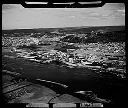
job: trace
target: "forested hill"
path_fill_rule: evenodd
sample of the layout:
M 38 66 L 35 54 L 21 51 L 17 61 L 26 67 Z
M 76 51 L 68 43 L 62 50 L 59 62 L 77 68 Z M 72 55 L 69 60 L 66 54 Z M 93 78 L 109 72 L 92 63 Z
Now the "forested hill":
M 125 42 L 126 40 L 126 35 L 125 30 L 122 31 L 117 31 L 105 32 L 101 33 L 99 32 L 96 34 L 87 33 L 87 35 L 85 36 L 79 37 L 81 36 L 69 35 L 60 40 L 62 41 L 74 43 L 89 43 L 104 42 Z

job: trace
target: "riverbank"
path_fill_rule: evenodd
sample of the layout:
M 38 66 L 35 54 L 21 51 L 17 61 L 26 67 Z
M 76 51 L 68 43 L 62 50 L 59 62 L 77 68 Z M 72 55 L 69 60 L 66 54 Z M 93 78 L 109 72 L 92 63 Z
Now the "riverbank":
M 60 66 L 53 63 L 54 64 L 42 64 L 34 62 L 31 62 L 23 58 L 19 58 L 13 59 L 14 58 L 3 57 L 2 60 L 2 64 L 4 64 L 8 70 L 12 70 L 22 74 L 23 77 L 27 77 L 29 80 L 38 79 L 36 78 L 43 79 L 53 81 L 65 84 L 71 87 L 71 90 L 91 90 L 95 92 L 99 97 L 103 98 L 107 98 L 112 99 L 115 103 L 119 102 L 117 103 L 123 102 L 123 95 L 124 97 L 126 92 L 124 92 L 125 88 L 125 83 L 118 80 L 118 81 L 111 78 L 102 77 L 101 78 L 99 74 L 92 71 L 88 69 L 84 68 L 69 68 L 64 66 Z M 120 98 L 121 96 L 121 100 L 120 102 Z

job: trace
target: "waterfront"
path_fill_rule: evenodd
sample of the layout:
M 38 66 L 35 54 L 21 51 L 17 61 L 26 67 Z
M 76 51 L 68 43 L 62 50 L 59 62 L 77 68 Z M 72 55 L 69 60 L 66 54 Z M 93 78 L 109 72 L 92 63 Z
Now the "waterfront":
M 116 32 L 111 32 L 114 40 L 109 42 L 109 35 L 106 33 L 95 33 L 97 34 L 89 33 L 91 34 L 85 32 L 82 37 L 77 34 L 76 32 L 72 34 L 63 33 L 63 36 L 58 36 L 58 33 L 54 34 L 52 33 L 44 35 L 42 32 L 39 33 L 43 35 L 39 37 L 37 32 L 34 34 L 38 37 L 33 38 L 33 30 L 30 35 L 26 34 L 27 35 L 20 36 L 23 33 L 19 33 L 19 36 L 13 37 L 9 36 L 8 39 L 3 33 L 2 42 L 2 62 L 3 70 L 8 70 L 14 72 L 20 73 L 22 77 L 27 78 L 31 82 L 37 79 L 41 81 L 42 80 L 64 84 L 64 85 L 68 86 L 68 90 L 65 90 L 60 87 L 56 87 L 56 86 L 51 89 L 55 90 L 58 94 L 58 92 L 65 93 L 70 93 L 78 91 L 91 91 L 99 97 L 105 99 L 111 100 L 112 103 L 117 104 L 124 103 L 126 94 L 126 64 L 125 49 L 124 32 L 123 30 L 119 36 L 124 38 L 118 42 L 119 37 L 116 37 Z M 102 35 L 104 42 L 102 42 L 99 39 Z M 97 40 L 90 42 L 90 38 L 92 40 L 96 38 Z M 39 83 L 43 85 L 45 83 L 41 82 Z M 83 41 L 80 42 L 78 41 L 79 39 Z M 80 99 L 83 96 L 79 96 Z M 54 40 L 54 36 L 56 37 Z
M 3 57 L 2 62 L 4 64 L 5 64 L 7 69 L 11 71 L 15 71 L 22 74 L 23 77 L 27 77 L 26 78 L 31 80 L 36 79 L 43 79 L 53 81 L 67 85 L 72 89 L 70 90 L 91 90 L 99 96 L 103 98 L 112 99 L 117 102 L 123 101 L 123 96 L 125 96 L 125 90 L 126 84 L 125 86 L 125 81 L 113 79 L 112 77 L 106 78 L 106 76 L 102 77 L 97 73 L 96 73 L 91 70 L 84 68 L 69 68 L 64 66 L 53 64 L 55 63 L 49 64 L 40 64 L 35 62 L 31 62 L 22 58 L 13 58 Z M 117 97 L 122 97 L 122 99 L 121 100 Z

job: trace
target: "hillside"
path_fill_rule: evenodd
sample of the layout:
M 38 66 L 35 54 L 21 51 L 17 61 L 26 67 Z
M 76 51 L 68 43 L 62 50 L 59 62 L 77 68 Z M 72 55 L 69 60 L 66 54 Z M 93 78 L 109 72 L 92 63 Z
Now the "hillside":
M 62 39 L 60 40 L 62 41 L 74 43 L 89 43 L 104 42 L 125 42 L 126 37 L 125 36 L 125 30 L 121 31 L 113 31 L 109 32 L 107 31 L 106 33 L 106 31 L 102 33 L 98 33 L 100 32 L 93 34 L 89 33 L 88 32 L 86 36 L 82 37 L 75 36 L 73 35 L 69 35 L 65 37 Z

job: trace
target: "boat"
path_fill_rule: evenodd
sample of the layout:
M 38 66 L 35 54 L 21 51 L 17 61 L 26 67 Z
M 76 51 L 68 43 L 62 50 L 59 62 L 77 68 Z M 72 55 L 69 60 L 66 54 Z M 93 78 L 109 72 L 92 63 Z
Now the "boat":
M 74 68 L 74 66 L 69 66 L 71 65 L 67 66 L 67 67 L 72 68 Z
M 43 63 L 49 63 L 54 60 L 45 60 L 47 61 L 43 61 Z
M 91 65 L 91 63 L 90 62 L 86 62 L 86 64 L 78 63 L 72 63 L 64 61 L 61 61 L 64 63 L 70 66 L 72 66 L 77 67 L 75 66 L 80 67 L 85 67 L 89 68 L 100 69 L 102 67 L 100 66 L 95 66 Z
M 83 65 L 83 67 L 85 67 L 97 69 L 101 69 L 101 66 L 97 66 L 89 65 Z
M 37 56 L 24 56 L 24 58 L 27 58 L 30 59 L 28 58 L 33 59 Z
M 63 60 L 62 62 L 68 65 L 73 66 L 79 66 L 77 64 L 73 63 L 67 62 Z
M 41 62 L 41 60 L 31 59 L 28 60 L 39 62 Z
M 92 63 L 93 62 L 85 61 L 85 63 L 82 59 L 81 63 L 84 65 L 91 65 Z

